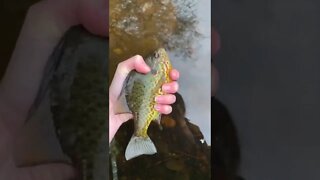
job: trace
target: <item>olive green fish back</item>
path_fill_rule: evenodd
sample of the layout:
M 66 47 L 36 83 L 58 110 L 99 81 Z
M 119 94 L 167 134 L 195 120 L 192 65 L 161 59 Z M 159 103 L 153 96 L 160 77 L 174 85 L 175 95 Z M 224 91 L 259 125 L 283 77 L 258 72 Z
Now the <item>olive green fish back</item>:
M 63 150 L 72 160 L 74 165 L 79 171 L 80 175 L 79 179 L 86 180 L 101 180 L 106 178 L 107 158 L 107 139 L 106 141 L 108 106 L 107 69 L 107 59 L 108 55 L 106 49 L 108 49 L 107 44 L 107 40 L 96 37 L 89 34 L 83 29 L 78 27 L 73 30 L 73 34 L 70 33 L 69 41 L 66 40 L 66 46 L 70 46 L 62 57 L 61 62 L 55 73 L 51 82 L 51 110 L 52 110 L 57 133 Z M 81 39 L 83 42 L 72 45 L 73 39 Z M 102 157 L 104 153 L 106 157 Z

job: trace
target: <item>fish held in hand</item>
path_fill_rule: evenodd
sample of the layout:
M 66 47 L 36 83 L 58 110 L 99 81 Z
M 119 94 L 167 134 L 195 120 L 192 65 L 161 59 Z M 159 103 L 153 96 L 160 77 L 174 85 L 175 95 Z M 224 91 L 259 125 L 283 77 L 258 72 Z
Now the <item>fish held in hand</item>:
M 134 133 L 127 147 L 125 153 L 126 161 L 144 154 L 151 155 L 157 153 L 156 147 L 148 135 L 147 132 L 149 126 L 152 121 L 157 121 L 158 124 L 160 124 L 161 115 L 154 107 L 156 104 L 155 98 L 159 95 L 165 94 L 162 90 L 162 86 L 163 84 L 171 82 L 170 73 L 172 66 L 168 55 L 163 48 L 159 48 L 150 56 L 145 59 L 146 63 L 151 69 L 150 73 L 144 74 L 139 73 L 136 71 L 132 71 L 128 76 L 126 81 L 123 86 L 123 89 L 118 99 L 121 109 L 118 113 L 124 113 L 131 112 L 134 117 Z

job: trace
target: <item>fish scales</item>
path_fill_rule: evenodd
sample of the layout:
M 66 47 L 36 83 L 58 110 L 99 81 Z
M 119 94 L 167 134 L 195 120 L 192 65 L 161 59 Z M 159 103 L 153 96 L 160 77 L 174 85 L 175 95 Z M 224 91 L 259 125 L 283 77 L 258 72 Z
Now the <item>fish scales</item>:
M 134 133 L 132 138 L 127 148 L 126 153 L 126 157 L 128 160 L 143 154 L 153 154 L 157 152 L 154 145 L 146 133 L 151 122 L 154 120 L 160 121 L 160 114 L 155 108 L 156 103 L 155 100 L 156 96 L 164 94 L 162 90 L 162 85 L 171 81 L 169 73 L 172 68 L 170 60 L 166 52 L 163 48 L 159 48 L 161 49 L 156 50 L 153 54 L 145 59 L 146 62 L 151 69 L 150 73 L 142 74 L 134 71 L 130 73 L 125 89 L 126 98 L 127 104 L 134 117 Z
M 154 108 L 155 102 L 154 100 L 157 95 L 161 94 L 158 90 L 161 86 L 159 87 L 160 82 L 158 78 L 156 77 L 152 77 L 148 74 L 146 78 L 142 77 L 141 82 L 138 81 L 134 82 L 134 87 L 132 92 L 132 96 L 128 98 L 130 103 L 131 101 L 135 102 L 139 102 L 134 104 L 134 106 L 129 106 L 135 112 L 134 115 L 136 120 L 135 122 L 136 132 L 135 130 L 135 135 L 145 137 L 147 136 L 147 129 L 152 120 L 156 119 L 159 115 L 159 114 Z
M 107 165 L 107 158 L 102 156 L 105 152 L 102 147 L 106 146 L 108 142 L 104 141 L 107 130 L 106 114 L 108 114 L 108 108 L 106 104 L 108 98 L 106 94 L 109 90 L 105 84 L 107 82 L 108 62 L 105 57 L 109 56 L 105 50 L 108 44 L 106 40 L 92 35 L 81 27 L 77 26 L 68 31 L 65 47 L 66 46 L 69 53 L 61 57 L 61 62 L 56 70 L 50 83 L 50 88 L 51 110 L 53 114 L 53 118 L 56 129 L 57 135 L 64 153 L 70 157 L 79 177 L 76 179 L 85 180 L 100 180 L 104 179 L 104 172 Z M 75 38 L 82 45 L 74 44 Z

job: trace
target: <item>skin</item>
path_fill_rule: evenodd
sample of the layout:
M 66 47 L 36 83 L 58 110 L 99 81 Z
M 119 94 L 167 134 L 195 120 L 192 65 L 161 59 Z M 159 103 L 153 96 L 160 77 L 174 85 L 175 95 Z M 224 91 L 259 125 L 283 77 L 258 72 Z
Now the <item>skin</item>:
M 60 163 L 55 163 L 22 168 L 15 167 L 12 155 L 12 142 L 15 135 L 22 126 L 30 107 L 33 102 L 39 88 L 43 70 L 47 61 L 55 46 L 67 30 L 74 25 L 81 24 L 92 33 L 101 36 L 108 36 L 108 0 L 44 0 L 30 7 L 28 11 L 27 15 L 5 74 L 0 84 L 0 130 L 1 134 L 0 143 L 0 179 L 13 180 L 61 180 L 74 178 L 75 173 L 72 167 L 68 165 Z M 148 68 L 144 64 L 141 58 L 134 58 L 139 60 L 128 60 L 120 64 L 115 75 L 118 79 L 112 81 L 121 83 L 122 78 L 126 75 L 129 70 L 136 69 L 140 72 L 147 72 Z M 171 112 L 171 105 L 175 99 L 173 96 L 167 96 L 159 97 L 159 112 L 163 113 L 167 113 Z M 109 119 L 111 131 L 115 133 L 123 122 L 127 121 L 130 116 L 113 116 Z M 169 87 L 165 92 L 174 93 L 178 88 L 177 82 L 166 85 L 162 88 Z M 115 84 L 110 87 L 110 94 L 118 94 L 119 90 Z M 172 73 L 173 79 L 178 79 L 179 74 L 175 69 Z M 114 101 L 109 101 L 111 107 Z

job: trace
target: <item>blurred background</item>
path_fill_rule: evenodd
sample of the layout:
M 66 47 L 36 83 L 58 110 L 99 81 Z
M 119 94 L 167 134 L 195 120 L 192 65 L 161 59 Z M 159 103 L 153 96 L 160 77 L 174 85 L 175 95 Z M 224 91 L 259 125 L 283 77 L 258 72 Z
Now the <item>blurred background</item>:
M 183 60 L 183 57 L 177 58 L 172 61 L 174 67 L 179 70 L 181 74 L 179 82 L 180 87 L 179 92 L 183 97 L 186 104 L 186 115 L 190 120 L 193 123 L 199 126 L 208 144 L 211 144 L 211 103 L 210 99 L 211 95 L 211 85 L 210 81 L 211 75 L 211 8 L 211 1 L 207 0 L 203 1 L 199 1 L 196 6 L 196 11 L 195 12 L 199 21 L 197 28 L 199 32 L 203 36 L 198 40 L 193 42 L 195 47 L 193 56 L 194 60 L 193 61 L 187 60 Z
M 304 179 L 313 180 L 320 179 L 320 160 L 319 123 L 320 115 L 319 111 L 320 103 L 320 62 L 319 58 L 320 36 L 320 22 L 318 18 L 320 14 L 320 2 L 316 1 L 263 0 L 214 0 L 213 5 L 213 17 L 214 25 L 220 34 L 221 42 L 221 49 L 216 59 L 216 66 L 220 74 L 220 83 L 217 98 L 225 104 L 233 119 L 237 129 L 240 142 L 242 160 L 240 167 L 240 173 L 246 180 L 299 180 Z

